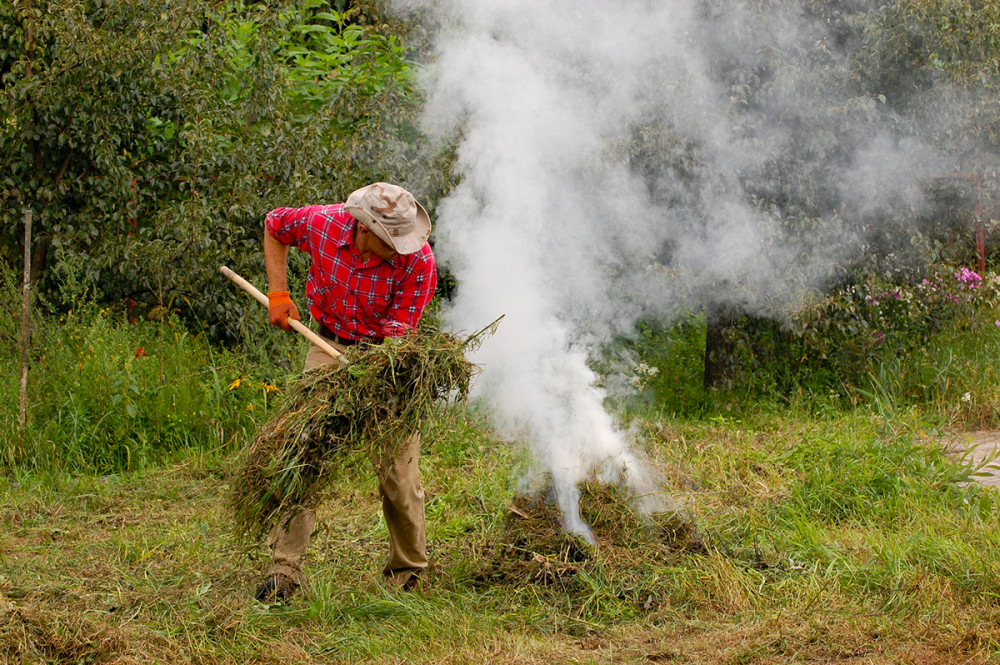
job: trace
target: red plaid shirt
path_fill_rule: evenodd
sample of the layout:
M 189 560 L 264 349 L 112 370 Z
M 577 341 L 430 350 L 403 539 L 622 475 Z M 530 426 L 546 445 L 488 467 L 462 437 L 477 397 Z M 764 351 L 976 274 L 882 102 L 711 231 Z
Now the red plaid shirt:
M 367 338 L 398 336 L 416 327 L 436 288 L 436 263 L 429 244 L 412 254 L 398 256 L 387 262 L 376 255 L 364 262 L 353 241 L 354 219 L 344 208 L 343 204 L 274 209 L 266 216 L 266 229 L 281 243 L 299 248 L 312 256 L 312 261 L 306 286 L 307 301 L 312 316 L 338 336 L 353 340 Z

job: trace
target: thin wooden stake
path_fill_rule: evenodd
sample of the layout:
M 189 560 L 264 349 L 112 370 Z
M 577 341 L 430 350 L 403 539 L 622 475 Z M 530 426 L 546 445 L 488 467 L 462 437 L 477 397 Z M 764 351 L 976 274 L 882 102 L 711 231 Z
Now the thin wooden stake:
M 22 429 L 26 426 L 27 418 L 27 395 L 28 365 L 30 334 L 30 325 L 29 321 L 30 309 L 31 277 L 31 239 L 32 211 L 28 208 L 25 212 L 24 261 L 22 322 L 22 342 L 19 422 Z

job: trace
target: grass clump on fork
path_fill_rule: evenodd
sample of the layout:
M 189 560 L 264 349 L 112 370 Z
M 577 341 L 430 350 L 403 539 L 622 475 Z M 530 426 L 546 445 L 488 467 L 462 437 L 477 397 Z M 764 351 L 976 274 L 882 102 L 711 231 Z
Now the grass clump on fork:
M 405 336 L 386 339 L 382 344 L 362 344 L 350 348 L 345 356 L 348 364 L 331 363 L 308 371 L 287 389 L 283 404 L 239 456 L 230 503 L 234 513 L 238 538 L 247 543 L 259 542 L 281 518 L 294 508 L 313 508 L 320 503 L 336 460 L 348 450 L 362 450 L 372 461 L 378 475 L 384 478 L 409 435 L 418 429 L 438 400 L 450 397 L 465 399 L 476 367 L 465 358 L 465 352 L 477 346 L 496 327 L 496 322 L 465 339 L 425 326 Z

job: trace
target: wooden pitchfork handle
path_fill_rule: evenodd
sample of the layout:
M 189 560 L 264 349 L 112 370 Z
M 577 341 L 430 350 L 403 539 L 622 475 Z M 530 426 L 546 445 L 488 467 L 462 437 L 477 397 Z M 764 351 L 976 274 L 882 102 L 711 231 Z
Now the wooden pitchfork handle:
M 319 335 L 315 333 L 299 320 L 290 318 L 286 320 L 292 329 L 298 332 L 334 359 L 344 361 L 343 355 Z M 219 271 L 266 307 L 269 306 L 268 298 L 250 283 L 226 266 L 221 266 Z

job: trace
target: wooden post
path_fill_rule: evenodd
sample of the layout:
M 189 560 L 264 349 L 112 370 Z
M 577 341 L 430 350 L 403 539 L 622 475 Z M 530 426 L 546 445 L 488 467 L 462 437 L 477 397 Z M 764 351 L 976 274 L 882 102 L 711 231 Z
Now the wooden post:
M 32 213 L 30 209 L 25 209 L 25 216 L 23 294 L 22 323 L 22 343 L 19 422 L 22 429 L 26 426 L 27 418 L 27 390 L 30 331 L 29 317 L 30 313 L 31 269 L 31 239 Z

